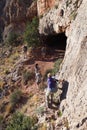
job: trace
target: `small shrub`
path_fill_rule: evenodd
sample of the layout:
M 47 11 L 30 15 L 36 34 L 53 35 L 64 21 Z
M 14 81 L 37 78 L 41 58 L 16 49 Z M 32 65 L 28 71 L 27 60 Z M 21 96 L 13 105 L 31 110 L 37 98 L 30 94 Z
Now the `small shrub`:
M 36 110 L 36 112 L 38 115 L 42 115 L 44 112 L 44 106 L 40 107 L 39 106 Z
M 1 114 L 0 116 L 0 124 L 2 124 L 3 120 L 3 116 Z
M 25 85 L 29 82 L 28 81 L 31 81 L 34 77 L 34 73 L 32 72 L 26 71 L 26 69 L 23 73 L 23 82 Z M 31 83 L 32 82 L 30 82 L 30 83 Z
M 59 71 L 60 65 L 61 64 L 63 59 L 58 59 L 54 64 L 54 69 L 53 67 L 52 73 L 55 74 Z
M 21 98 L 22 94 L 23 93 L 19 90 L 15 90 L 10 97 L 10 101 L 12 105 L 12 106 L 16 106 L 16 104 L 18 104 Z
M 12 45 L 17 46 L 17 39 L 19 36 L 19 35 L 13 32 L 11 32 L 11 34 L 10 32 L 7 40 L 7 44 L 9 45 Z
M 59 109 L 58 114 L 58 116 L 61 117 L 62 115 L 62 113 Z
M 37 47 L 39 44 L 40 38 L 39 40 L 39 35 L 38 26 L 39 22 L 37 17 L 35 17 L 32 21 L 31 23 L 28 23 L 24 34 L 24 39 L 27 43 L 29 47 Z
M 59 71 L 60 65 L 61 64 L 63 59 L 59 59 L 54 63 L 54 67 L 55 68 L 51 69 L 46 70 L 46 71 L 43 78 L 44 82 L 47 78 L 47 74 L 50 73 L 53 75 L 54 75 Z
M 36 126 L 35 128 L 35 123 L 33 119 L 34 118 L 28 117 L 18 112 L 16 112 L 11 119 L 8 124 L 6 130 L 37 130 Z

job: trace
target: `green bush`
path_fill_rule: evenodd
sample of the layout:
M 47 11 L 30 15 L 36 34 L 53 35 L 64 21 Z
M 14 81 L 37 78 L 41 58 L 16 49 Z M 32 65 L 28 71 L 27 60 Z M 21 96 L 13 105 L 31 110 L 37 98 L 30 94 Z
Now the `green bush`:
M 62 113 L 59 109 L 58 114 L 58 116 L 61 117 L 62 115 Z
M 15 105 L 18 104 L 22 96 L 22 92 L 19 90 L 15 90 L 10 97 L 10 101 L 13 107 L 17 106 Z
M 12 45 L 17 46 L 18 44 L 17 39 L 19 36 L 19 35 L 13 32 L 11 32 L 11 34 L 10 32 L 7 40 L 7 44 L 10 45 L 11 45 L 14 46 Z
M 53 70 L 52 71 L 53 74 L 56 74 L 59 70 L 61 62 L 62 64 L 63 59 L 57 59 L 59 60 L 55 61 Z
M 58 59 L 56 62 L 55 60 L 54 67 L 55 68 L 46 70 L 45 74 L 44 75 L 43 80 L 46 80 L 47 78 L 47 74 L 50 73 L 53 75 L 54 75 L 59 71 L 60 65 L 61 64 L 63 59 Z
M 3 116 L 1 114 L 0 116 L 0 126 L 2 124 L 3 120 Z
M 35 127 L 35 123 L 37 123 L 32 119 L 34 118 L 28 117 L 18 112 L 16 112 L 11 119 L 8 124 L 6 130 L 37 130 L 37 127 Z
M 34 79 L 34 73 L 32 72 L 26 71 L 26 69 L 23 73 L 23 82 L 25 85 L 29 82 L 27 81 L 32 81 L 30 80 Z
M 27 24 L 26 30 L 24 34 L 24 39 L 27 43 L 29 47 L 35 47 L 39 45 L 39 41 L 40 41 L 39 37 L 38 24 L 39 22 L 37 17 L 35 17 L 32 21 L 32 22 Z
M 44 106 L 41 106 L 36 109 L 36 113 L 39 115 L 43 115 L 44 113 Z

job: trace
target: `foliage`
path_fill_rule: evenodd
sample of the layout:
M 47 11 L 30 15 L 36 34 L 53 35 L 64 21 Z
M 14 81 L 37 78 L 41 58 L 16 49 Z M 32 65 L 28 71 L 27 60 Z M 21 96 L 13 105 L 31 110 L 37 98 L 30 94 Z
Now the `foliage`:
M 24 39 L 28 44 L 29 48 L 30 47 L 34 46 L 32 47 L 37 46 L 39 45 L 39 39 L 40 41 L 39 37 L 38 24 L 38 18 L 36 17 L 34 18 L 33 18 L 32 22 L 27 24 L 27 25 L 24 35 Z
M 0 116 L 0 124 L 2 124 L 3 120 L 3 116 L 1 114 Z
M 41 116 L 44 112 L 44 106 L 41 106 L 36 109 L 36 113 L 39 115 L 40 114 Z
M 37 130 L 36 126 L 35 128 L 35 124 L 36 122 L 32 119 L 34 118 L 28 117 L 27 117 L 21 113 L 17 112 L 16 112 L 13 116 L 9 123 L 8 124 L 7 128 L 5 129 L 8 130 Z
M 34 77 L 34 73 L 32 72 L 31 72 L 25 70 L 23 73 L 23 82 L 25 85 L 29 82 L 27 81 L 31 81 Z
M 19 35 L 13 32 L 10 32 L 8 37 L 7 42 L 8 45 L 17 46 L 18 44 L 17 39 L 19 36 Z
M 16 106 L 17 102 L 18 104 L 21 98 L 22 94 L 23 93 L 19 90 L 15 90 L 10 97 L 10 101 L 12 105 L 12 106 Z
M 50 74 L 54 75 L 59 71 L 60 65 L 61 64 L 63 59 L 60 59 L 56 60 L 54 64 L 54 68 L 52 69 L 45 70 L 47 71 L 45 72 L 43 80 L 46 80 L 47 76 L 48 73 L 52 73 Z
M 54 64 L 54 68 L 52 72 L 54 74 L 55 74 L 59 71 L 60 65 L 61 64 L 63 59 L 58 59 Z
M 61 117 L 62 115 L 62 113 L 59 109 L 58 114 L 58 116 Z

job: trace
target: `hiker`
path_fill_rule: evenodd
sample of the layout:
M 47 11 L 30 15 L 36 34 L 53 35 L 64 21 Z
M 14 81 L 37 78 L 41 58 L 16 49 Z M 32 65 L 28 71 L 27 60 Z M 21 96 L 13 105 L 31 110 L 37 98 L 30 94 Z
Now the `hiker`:
M 42 59 L 44 59 L 46 55 L 46 46 L 45 46 L 41 48 L 41 51 Z
M 46 106 L 49 107 L 49 96 L 51 96 L 51 105 L 53 101 L 53 99 L 54 92 L 58 91 L 57 90 L 57 82 L 58 80 L 51 76 L 51 73 L 48 73 L 47 78 L 48 76 L 47 80 L 47 84 L 46 95 Z
M 35 75 L 36 83 L 38 86 L 41 81 L 42 76 L 41 75 L 40 69 L 38 64 L 35 64 L 35 69 L 34 67 L 35 71 Z
M 28 58 L 27 57 L 27 45 L 24 45 L 23 47 L 23 51 L 24 59 Z

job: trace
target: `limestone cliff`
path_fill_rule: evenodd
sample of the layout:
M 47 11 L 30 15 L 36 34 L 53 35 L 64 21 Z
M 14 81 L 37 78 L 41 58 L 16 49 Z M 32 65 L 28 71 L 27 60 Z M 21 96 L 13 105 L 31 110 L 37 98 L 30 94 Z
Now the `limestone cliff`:
M 60 1 L 56 1 L 54 5 L 51 9 L 46 12 L 43 13 L 40 18 L 39 30 L 41 34 L 47 35 L 52 34 L 57 34 L 63 32 L 66 34 L 67 38 L 66 52 L 65 55 L 64 60 L 61 67 L 60 73 L 57 78 L 61 78 L 66 80 L 68 84 L 67 85 L 67 92 L 66 97 L 61 103 L 60 108 L 63 112 L 63 117 L 66 117 L 68 120 L 68 125 L 70 129 L 71 130 L 86 130 L 87 128 L 87 5 L 87 0 L 62 0 Z M 41 4 L 39 7 L 39 0 L 38 1 L 38 7 L 40 11 Z

